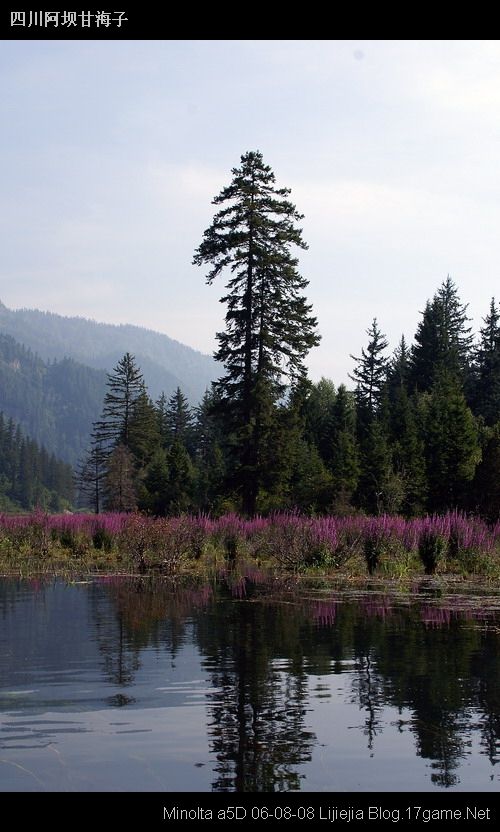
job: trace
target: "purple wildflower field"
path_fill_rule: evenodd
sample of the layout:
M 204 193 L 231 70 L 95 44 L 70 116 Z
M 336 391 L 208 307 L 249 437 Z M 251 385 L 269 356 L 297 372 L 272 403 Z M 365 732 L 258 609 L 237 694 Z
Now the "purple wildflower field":
M 107 551 L 118 551 L 143 567 L 156 560 L 175 569 L 181 558 L 199 559 L 209 548 L 223 552 L 229 562 L 241 556 L 275 564 L 285 570 L 296 571 L 308 566 L 343 567 L 355 554 L 365 558 L 369 572 L 373 572 L 384 558 L 419 555 L 427 573 L 432 574 L 447 560 L 460 560 L 473 572 L 478 559 L 487 557 L 496 562 L 500 554 L 500 521 L 493 526 L 477 518 L 455 512 L 444 515 L 410 519 L 394 516 L 309 517 L 291 512 L 246 519 L 231 513 L 215 519 L 205 515 L 162 518 L 123 513 L 51 515 L 36 511 L 29 515 L 0 515 L 0 542 L 7 539 L 12 545 L 31 549 L 32 554 L 47 555 L 53 543 L 80 552 L 103 548 Z

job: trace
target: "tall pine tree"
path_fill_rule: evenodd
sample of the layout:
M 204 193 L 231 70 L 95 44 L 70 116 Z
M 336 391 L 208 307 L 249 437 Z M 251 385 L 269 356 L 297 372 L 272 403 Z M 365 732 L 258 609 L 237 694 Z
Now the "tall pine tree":
M 219 346 L 215 357 L 225 365 L 226 374 L 217 384 L 224 402 L 225 412 L 236 439 L 234 445 L 236 461 L 235 482 L 241 494 L 242 508 L 245 513 L 254 514 L 259 490 L 265 476 L 264 449 L 272 439 L 272 412 L 288 382 L 293 383 L 305 374 L 304 359 L 310 349 L 319 342 L 314 318 L 303 294 L 308 282 L 297 270 L 298 260 L 291 254 L 291 247 L 306 248 L 301 229 L 295 224 L 303 218 L 288 199 L 290 189 L 276 188 L 274 172 L 264 163 L 261 152 L 248 152 L 241 157 L 241 167 L 233 169 L 233 180 L 212 202 L 220 207 L 194 256 L 194 264 L 211 266 L 206 280 L 210 284 L 223 272 L 228 273 L 227 292 L 220 301 L 226 304 L 225 331 L 217 334 Z

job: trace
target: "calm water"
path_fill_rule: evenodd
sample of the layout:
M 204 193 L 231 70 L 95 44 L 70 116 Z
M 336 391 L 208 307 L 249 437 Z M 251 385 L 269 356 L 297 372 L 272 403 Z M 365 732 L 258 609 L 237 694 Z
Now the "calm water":
M 500 776 L 500 618 L 498 599 L 440 598 L 431 584 L 422 584 L 414 602 L 373 591 L 291 590 L 286 593 L 240 584 L 232 587 L 172 588 L 158 581 L 113 578 L 77 583 L 0 580 L 0 791 L 258 791 L 299 790 L 358 791 L 439 790 L 498 791 Z

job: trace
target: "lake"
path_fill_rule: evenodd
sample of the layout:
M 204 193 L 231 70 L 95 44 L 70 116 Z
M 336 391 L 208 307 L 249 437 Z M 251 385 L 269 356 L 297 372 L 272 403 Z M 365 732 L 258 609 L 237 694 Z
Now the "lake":
M 160 579 L 105 577 L 79 582 L 0 579 L 0 791 L 392 791 L 498 791 L 500 748 L 500 597 L 493 593 L 469 594 L 459 584 L 452 594 L 445 594 L 438 581 L 421 580 L 402 593 L 371 584 L 361 587 L 311 587 L 290 579 L 286 587 L 275 581 L 226 580 L 222 583 L 173 585 Z

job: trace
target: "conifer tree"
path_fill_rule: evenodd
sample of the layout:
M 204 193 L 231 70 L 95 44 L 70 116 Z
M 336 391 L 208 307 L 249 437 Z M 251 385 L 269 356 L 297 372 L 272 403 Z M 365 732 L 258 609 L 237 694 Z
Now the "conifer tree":
M 227 438 L 224 433 L 220 418 L 217 418 L 217 410 L 218 398 L 216 392 L 207 390 L 201 402 L 195 411 L 195 421 L 193 429 L 195 442 L 196 488 L 197 507 L 203 511 L 216 513 L 221 505 L 226 477 L 226 452 Z
M 165 392 L 162 392 L 155 405 L 156 409 L 158 429 L 160 437 L 161 446 L 166 449 L 170 443 L 170 439 L 167 419 L 168 401 Z
M 438 377 L 444 373 L 457 379 L 462 386 L 467 380 L 470 366 L 472 338 L 467 316 L 467 305 L 462 304 L 459 298 L 457 288 L 449 275 L 436 293 L 431 303 L 427 302 L 422 319 L 418 326 L 412 350 L 409 375 L 411 387 L 422 392 L 430 389 Z
M 108 458 L 105 482 L 105 492 L 106 508 L 111 511 L 126 512 L 134 511 L 137 507 L 135 484 L 136 475 L 134 461 L 132 453 L 124 444 L 120 443 L 114 449 Z
M 93 429 L 90 440 L 90 448 L 85 457 L 80 461 L 76 471 L 75 479 L 76 485 L 80 494 L 88 498 L 95 513 L 99 514 L 103 506 L 103 497 L 104 483 L 106 476 L 106 466 L 109 454 L 103 446 L 103 443 L 97 432 Z
M 236 482 L 241 494 L 243 511 L 253 515 L 264 475 L 263 450 L 272 439 L 269 417 L 284 390 L 286 380 L 292 384 L 305 374 L 304 359 L 308 351 L 319 342 L 314 318 L 303 294 L 308 282 L 297 272 L 298 259 L 291 254 L 291 246 L 306 249 L 301 230 L 296 224 L 302 217 L 288 198 L 290 189 L 276 188 L 274 172 L 264 163 L 261 152 L 248 152 L 241 157 L 241 167 L 233 169 L 233 180 L 212 202 L 220 207 L 195 254 L 194 264 L 211 266 L 206 280 L 210 284 L 223 272 L 228 273 L 227 292 L 221 300 L 226 306 L 226 329 L 217 335 L 219 347 L 214 357 L 225 365 L 225 375 L 218 383 L 228 423 L 235 435 Z
M 362 350 L 361 357 L 350 356 L 358 363 L 350 377 L 357 384 L 356 395 L 359 409 L 368 416 L 368 420 L 376 414 L 381 404 L 388 366 L 388 358 L 383 354 L 388 345 L 385 335 L 380 331 L 375 317 L 367 332 L 369 339 L 367 348 Z
M 336 398 L 336 391 L 332 381 L 322 377 L 319 382 L 310 384 L 307 393 L 304 397 L 303 413 L 305 418 L 304 431 L 304 437 L 307 442 L 315 446 L 318 450 L 322 459 L 327 466 L 331 464 L 332 448 L 332 421 Z
M 394 472 L 392 466 L 392 455 L 384 428 L 380 421 L 373 419 L 368 425 L 361 444 L 360 461 L 360 472 L 355 499 L 357 505 L 369 514 L 395 513 L 399 510 L 403 497 L 403 487 L 400 479 Z
M 422 396 L 420 402 L 421 419 L 425 449 L 428 487 L 429 491 L 427 509 L 432 512 L 441 512 L 463 507 L 466 503 L 466 495 L 481 456 L 476 420 L 467 404 L 459 382 L 455 376 L 444 373 L 435 382 L 430 392 Z
M 143 483 L 144 492 L 138 508 L 147 510 L 156 515 L 161 516 L 166 514 L 169 506 L 169 472 L 167 460 L 167 453 L 163 447 L 158 446 L 153 454 L 145 472 Z
M 481 461 L 477 467 L 472 485 L 469 506 L 493 524 L 500 520 L 500 421 L 488 430 L 488 435 L 483 449 Z
M 129 447 L 130 438 L 130 426 L 135 403 L 144 392 L 144 381 L 140 369 L 136 366 L 134 356 L 127 352 L 114 369 L 112 373 L 108 374 L 107 384 L 108 390 L 105 396 L 101 418 L 93 427 L 98 432 L 101 442 L 111 450 L 119 444 Z
M 192 450 L 193 436 L 193 420 L 190 407 L 187 399 L 178 386 L 170 398 L 165 413 L 165 422 L 168 439 L 168 443 L 172 444 L 176 441 L 182 444 L 188 451 Z
M 335 506 L 336 512 L 344 512 L 348 510 L 358 483 L 360 471 L 359 460 L 359 451 L 356 436 L 356 419 L 355 404 L 353 395 L 347 391 L 345 385 L 340 385 L 338 389 L 332 412 L 330 430 L 331 442 L 330 461 L 329 468 L 332 474 Z
M 136 505 L 137 470 L 143 460 L 142 455 L 144 448 L 143 433 L 147 436 L 147 426 L 156 418 L 151 406 L 148 411 L 148 399 L 141 370 L 136 366 L 134 356 L 127 352 L 108 376 L 106 384 L 108 389 L 104 399 L 102 414 L 99 420 L 93 424 L 89 453 L 79 465 L 77 480 L 81 493 L 91 497 L 91 502 L 96 512 L 100 510 L 104 488 L 107 507 L 129 506 L 120 510 L 129 510 Z M 141 458 L 136 461 L 131 446 L 134 440 Z M 139 410 L 144 415 L 144 425 L 139 424 Z M 112 494 L 115 485 L 118 491 Z
M 139 394 L 133 404 L 129 420 L 128 435 L 128 446 L 133 455 L 139 469 L 144 468 L 152 457 L 156 449 L 160 444 L 160 433 L 156 409 L 145 388 Z
M 494 425 L 500 418 L 500 312 L 493 297 L 490 304 L 489 313 L 484 320 L 484 326 L 480 331 L 480 341 L 476 351 L 475 360 L 475 380 L 473 400 L 476 414 L 483 417 L 487 425 Z
M 400 481 L 402 492 L 401 512 L 407 516 L 420 515 L 424 510 L 427 492 L 424 449 L 422 438 L 419 433 L 414 403 L 408 392 L 409 362 L 409 352 L 403 335 L 389 366 L 386 390 L 387 413 L 386 426 L 391 449 L 393 471 Z
M 166 460 L 168 471 L 168 484 L 166 496 L 167 511 L 171 514 L 178 514 L 186 512 L 193 508 L 194 470 L 189 454 L 183 444 L 179 440 L 174 440 L 167 454 Z

